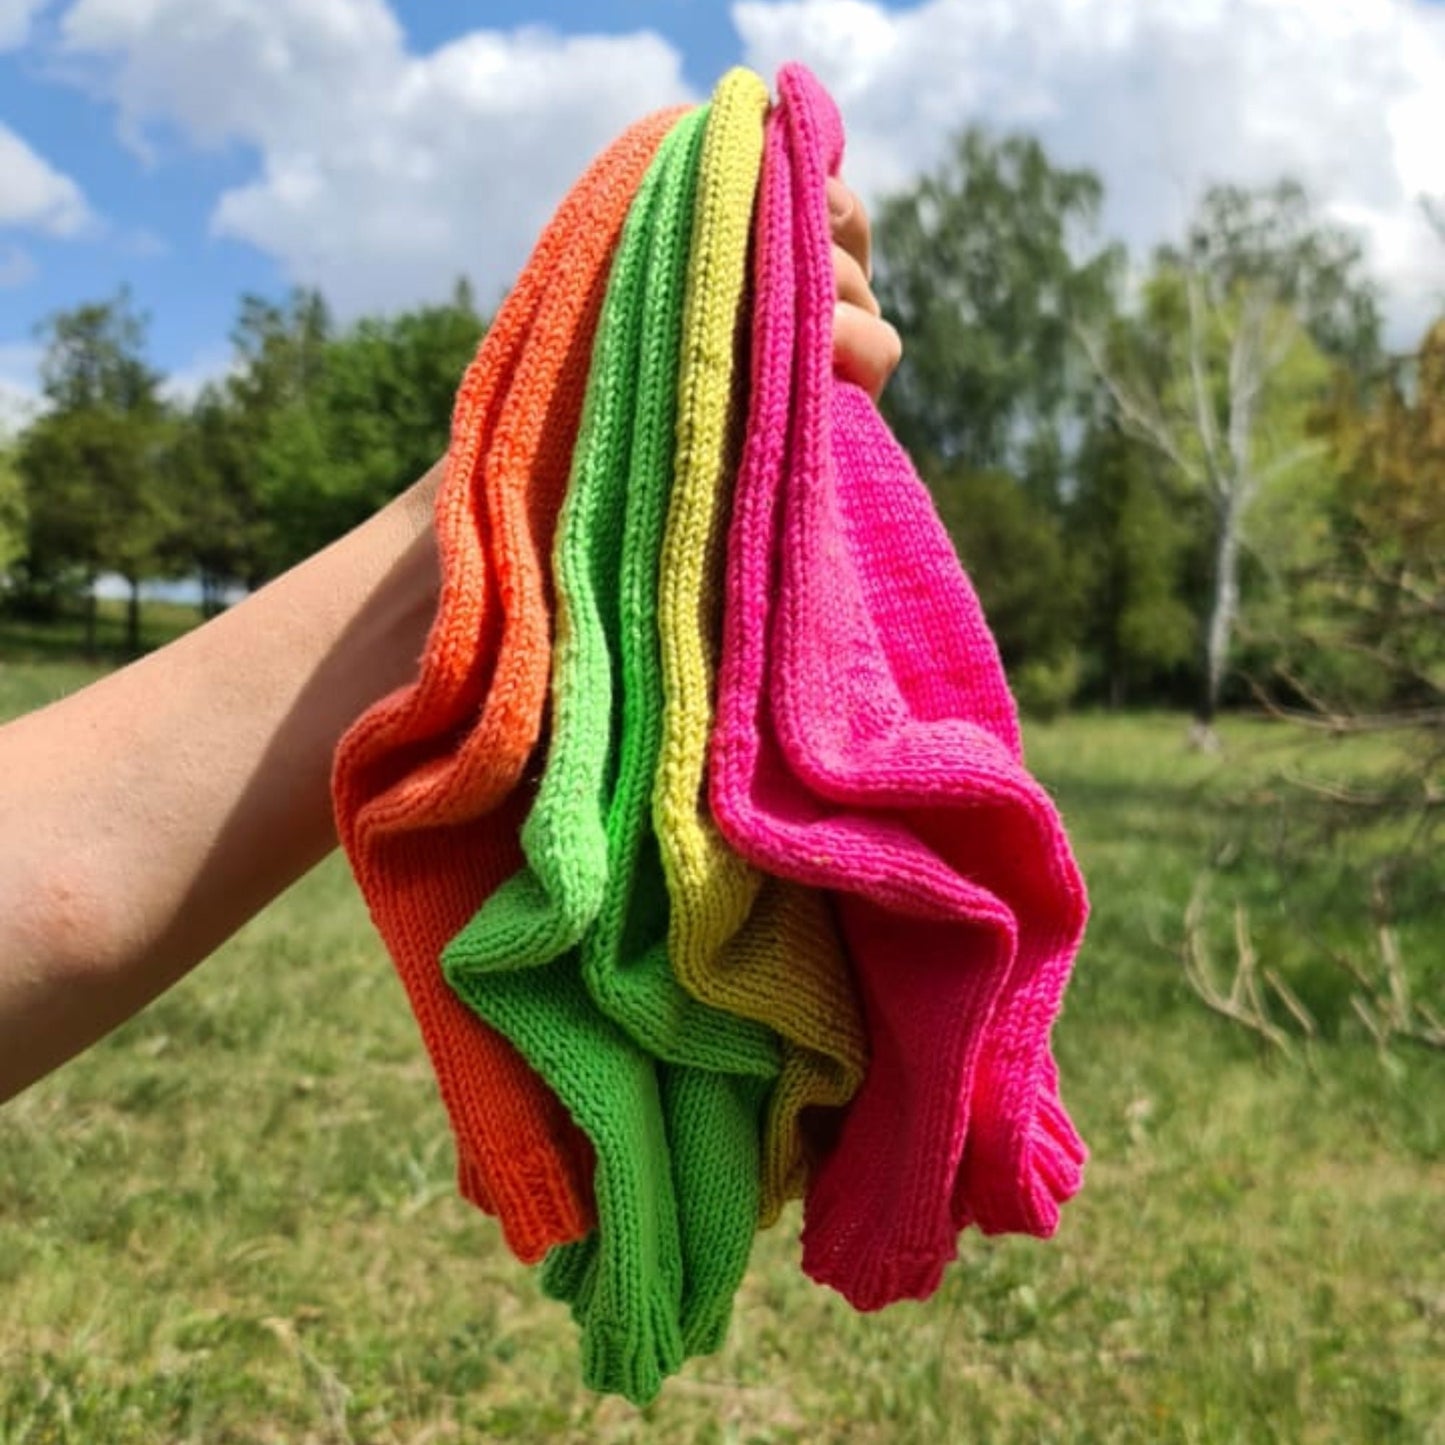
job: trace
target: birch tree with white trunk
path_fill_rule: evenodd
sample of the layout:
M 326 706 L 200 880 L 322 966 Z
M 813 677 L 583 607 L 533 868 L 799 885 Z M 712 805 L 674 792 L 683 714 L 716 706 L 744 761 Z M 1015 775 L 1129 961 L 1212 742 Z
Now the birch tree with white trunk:
M 1348 233 L 1316 220 L 1306 195 L 1295 183 L 1283 182 L 1263 192 L 1220 186 L 1207 192 L 1182 246 L 1159 250 L 1136 312 L 1107 331 L 1081 322 L 1075 329 L 1122 431 L 1163 458 L 1179 489 L 1204 496 L 1210 521 L 1211 581 L 1206 615 L 1201 619 L 1201 670 L 1198 720 L 1210 741 L 1241 611 L 1241 561 L 1253 509 L 1267 489 L 1299 480 L 1323 449 L 1307 432 L 1308 410 L 1331 374 L 1327 357 L 1366 370 L 1378 347 L 1379 316 L 1373 291 L 1361 276 L 1361 247 Z

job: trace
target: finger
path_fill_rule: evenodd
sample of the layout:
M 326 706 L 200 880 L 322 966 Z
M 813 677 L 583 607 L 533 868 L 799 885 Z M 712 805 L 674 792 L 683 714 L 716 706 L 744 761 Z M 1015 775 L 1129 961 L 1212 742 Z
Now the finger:
M 838 300 L 857 306 L 875 316 L 881 315 L 881 308 L 869 285 L 862 268 L 854 257 L 840 246 L 834 245 L 832 249 L 836 296 Z
M 840 302 L 834 307 L 834 367 L 842 377 L 859 385 L 876 401 L 901 358 L 902 346 L 898 333 L 889 322 L 846 302 Z
M 826 187 L 832 239 L 856 260 L 866 277 L 871 277 L 871 236 L 870 223 L 865 207 L 847 185 L 839 179 L 830 177 Z

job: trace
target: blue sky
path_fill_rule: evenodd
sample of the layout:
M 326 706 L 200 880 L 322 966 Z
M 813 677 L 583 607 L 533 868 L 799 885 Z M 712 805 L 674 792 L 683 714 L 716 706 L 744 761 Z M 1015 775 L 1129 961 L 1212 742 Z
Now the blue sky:
M 243 290 L 278 294 L 295 281 L 320 285 L 343 317 L 441 297 L 464 271 L 487 303 L 499 295 L 548 212 L 585 160 L 631 119 L 660 104 L 701 95 L 728 65 L 745 61 L 767 74 L 784 58 L 806 59 L 832 88 L 850 128 L 849 176 L 867 196 L 907 183 L 938 158 L 950 132 L 973 120 L 1037 130 L 1058 159 L 1097 168 L 1107 184 L 1106 226 L 1141 250 L 1177 231 L 1207 179 L 1269 180 L 1286 170 L 1304 178 L 1328 213 L 1361 230 L 1403 336 L 1435 310 L 1445 289 L 1445 251 L 1420 222 L 1419 195 L 1445 192 L 1445 9 L 1416 0 L 990 0 L 757 0 L 728 6 L 704 0 L 539 0 L 0 0 L 0 420 L 27 404 L 35 386 L 34 324 L 48 312 L 130 285 L 151 319 L 152 357 L 184 390 L 225 368 L 228 332 Z
M 93 71 L 63 52 L 60 23 L 64 7 L 48 6 L 36 16 L 27 44 L 0 56 L 0 122 L 16 132 L 53 167 L 76 182 L 96 220 L 79 236 L 28 235 L 22 240 L 0 228 L 0 281 L 8 258 L 19 275 L 0 289 L 0 346 L 23 347 L 38 320 L 53 310 L 130 285 L 150 320 L 152 349 L 158 364 L 168 370 L 209 369 L 223 357 L 239 294 L 247 290 L 279 294 L 290 280 L 278 256 L 250 243 L 212 234 L 210 220 L 217 196 L 254 174 L 257 150 L 241 140 L 197 148 L 179 128 L 153 119 L 146 127 L 152 155 L 141 155 L 118 128 L 116 106 Z M 699 92 L 741 55 L 739 41 L 726 7 L 704 0 L 636 0 L 603 6 L 578 0 L 451 0 L 397 0 L 391 6 L 413 51 L 428 52 L 471 30 L 544 26 L 566 33 L 622 34 L 649 29 L 667 38 L 682 57 L 684 78 Z M 437 294 L 449 289 L 451 277 L 437 277 Z

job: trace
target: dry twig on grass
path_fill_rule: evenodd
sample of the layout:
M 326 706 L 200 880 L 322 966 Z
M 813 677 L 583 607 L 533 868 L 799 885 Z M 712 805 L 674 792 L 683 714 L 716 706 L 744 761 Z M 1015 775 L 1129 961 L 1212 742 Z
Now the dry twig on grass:
M 1276 1020 L 1268 1003 L 1272 995 L 1289 1016 L 1300 1036 L 1313 1042 L 1320 1034 L 1313 1014 L 1274 967 L 1260 967 L 1245 905 L 1236 901 L 1233 918 L 1234 966 L 1226 987 L 1221 985 L 1205 939 L 1205 917 L 1210 874 L 1207 869 L 1198 876 L 1185 915 L 1181 953 L 1186 979 L 1196 994 L 1211 1011 L 1250 1031 L 1277 1050 L 1291 1052 L 1292 1034 Z M 1375 874 L 1370 903 L 1375 923 L 1376 967 L 1368 968 L 1347 954 L 1325 949 L 1326 956 L 1358 984 L 1349 1005 L 1382 1054 L 1398 1041 L 1445 1052 L 1445 1019 L 1413 995 L 1394 926 L 1383 870 Z
M 1182 954 L 1186 979 L 1205 1005 L 1218 1014 L 1251 1031 L 1273 1047 L 1289 1053 L 1291 1038 L 1271 1017 L 1260 981 L 1257 955 L 1251 939 L 1246 909 L 1237 901 L 1234 912 L 1234 940 L 1236 960 L 1227 993 L 1219 985 L 1205 939 L 1204 919 L 1209 877 L 1207 872 L 1199 874 L 1185 914 Z M 1296 997 L 1289 992 L 1285 1005 L 1311 1038 L 1316 1033 L 1313 1020 Z M 1271 969 L 1264 974 L 1265 987 L 1280 988 Z
M 1429 1006 L 1414 998 L 1403 961 L 1383 870 L 1377 871 L 1372 885 L 1371 909 L 1375 924 L 1378 969 L 1371 975 L 1351 960 L 1341 960 L 1361 988 L 1351 998 L 1352 1007 L 1382 1052 L 1396 1039 L 1436 1050 L 1445 1050 L 1445 1022 Z

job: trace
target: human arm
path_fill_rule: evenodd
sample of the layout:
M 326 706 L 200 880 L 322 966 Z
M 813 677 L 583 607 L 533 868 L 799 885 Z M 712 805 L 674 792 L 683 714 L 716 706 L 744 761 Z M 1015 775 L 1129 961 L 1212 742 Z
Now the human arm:
M 209 623 L 70 697 L 0 728 L 0 1100 L 11 1096 L 130 1017 L 185 974 L 336 844 L 328 784 L 332 755 L 344 729 L 373 702 L 412 678 L 435 607 L 438 576 L 430 519 L 441 465 L 358 528 Z M 868 284 L 867 215 L 850 191 L 831 184 L 838 293 L 835 350 L 839 370 L 877 394 L 897 360 L 897 334 L 880 320 Z
M 437 571 L 430 521 L 439 468 L 359 527 L 199 629 L 59 702 L 0 728 L 0 1099 L 10 1096 L 132 1015 L 177 980 L 335 845 L 329 793 L 330 760 L 340 734 L 369 704 L 412 677 L 435 606 Z

